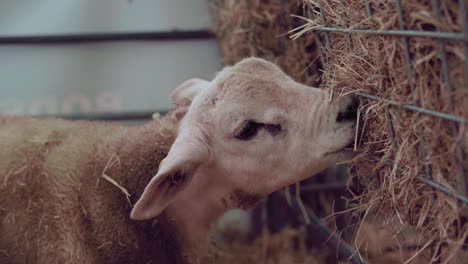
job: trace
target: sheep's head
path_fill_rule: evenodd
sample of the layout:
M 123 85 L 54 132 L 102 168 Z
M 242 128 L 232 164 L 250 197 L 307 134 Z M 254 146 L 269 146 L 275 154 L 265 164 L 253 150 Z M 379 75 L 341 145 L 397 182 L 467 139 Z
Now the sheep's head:
M 328 92 L 318 89 L 305 86 L 294 81 L 273 64 L 262 59 L 250 58 L 222 70 L 212 82 L 196 79 L 188 80 L 173 92 L 172 101 L 179 105 L 188 105 L 191 100 L 189 109 L 180 126 L 176 140 L 158 173 L 151 181 L 132 212 L 132 219 L 146 219 L 158 215 L 167 205 L 201 173 L 208 174 L 213 182 L 224 184 L 231 190 L 258 197 L 264 196 L 290 184 L 301 180 L 337 163 L 342 162 L 352 157 L 352 152 L 344 149 L 354 140 L 355 111 L 351 97 L 342 97 L 330 102 Z

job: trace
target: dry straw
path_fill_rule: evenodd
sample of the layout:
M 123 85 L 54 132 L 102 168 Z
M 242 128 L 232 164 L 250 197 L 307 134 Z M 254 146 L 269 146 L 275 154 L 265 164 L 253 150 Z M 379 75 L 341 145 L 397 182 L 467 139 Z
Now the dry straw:
M 231 65 L 246 57 L 255 56 L 264 58 L 276 63 L 289 75 L 296 80 L 309 85 L 317 86 L 320 75 L 316 40 L 312 34 L 293 41 L 288 40 L 287 32 L 300 25 L 301 21 L 291 15 L 304 15 L 302 5 L 299 0 L 209 0 L 213 16 L 213 30 L 218 40 L 222 62 L 226 65 Z
M 231 264 L 247 264 L 254 263 L 277 264 L 315 264 L 324 263 L 322 258 L 315 252 L 308 252 L 305 248 L 304 239 L 298 231 L 293 229 L 286 229 L 276 234 L 271 234 L 264 232 L 260 238 L 251 244 L 241 240 L 236 240 L 229 242 L 213 242 L 209 248 L 209 254 L 200 262 L 205 264 L 218 263 Z
M 466 242 L 468 235 L 466 193 L 468 161 L 468 126 L 467 36 L 461 33 L 467 30 L 466 13 L 462 1 L 412 0 L 408 1 L 342 0 L 309 0 L 303 2 L 312 13 L 303 19 L 305 24 L 298 30 L 291 32 L 293 38 L 299 39 L 313 32 L 319 32 L 323 49 L 322 58 L 325 66 L 321 86 L 337 93 L 353 91 L 362 99 L 363 132 L 359 148 L 360 154 L 351 164 L 353 178 L 351 189 L 358 204 L 366 204 L 370 201 L 377 201 L 379 209 L 378 214 L 396 216 L 401 224 L 407 223 L 418 228 L 426 240 L 421 245 L 433 249 L 428 258 L 432 261 L 452 262 L 467 250 Z M 416 253 L 422 253 L 421 247 Z

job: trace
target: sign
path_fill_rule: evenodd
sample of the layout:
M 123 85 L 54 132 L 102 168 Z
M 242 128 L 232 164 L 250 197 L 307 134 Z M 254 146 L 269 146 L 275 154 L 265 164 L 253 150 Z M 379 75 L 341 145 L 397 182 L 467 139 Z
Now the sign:
M 0 113 L 29 114 L 55 114 L 144 111 L 166 110 L 171 109 L 170 92 L 185 80 L 195 77 L 212 79 L 221 66 L 219 61 L 217 45 L 214 40 L 188 40 L 186 41 L 129 42 L 70 45 L 8 46 L 0 46 Z

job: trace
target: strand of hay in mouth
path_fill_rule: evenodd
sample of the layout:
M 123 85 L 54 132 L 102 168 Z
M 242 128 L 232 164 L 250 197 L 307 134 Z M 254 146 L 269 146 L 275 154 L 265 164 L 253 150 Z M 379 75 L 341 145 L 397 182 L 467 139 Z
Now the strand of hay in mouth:
M 468 236 L 468 221 L 467 205 L 450 195 L 440 192 L 418 179 L 422 177 L 430 179 L 452 192 L 463 194 L 467 182 L 460 176 L 463 172 L 468 178 L 468 130 L 463 123 L 459 124 L 440 118 L 388 105 L 385 101 L 361 97 L 364 132 L 359 148 L 360 154 L 351 164 L 352 182 L 351 189 L 358 204 L 364 204 L 371 200 L 378 200 L 379 214 L 399 216 L 401 222 L 408 222 L 422 232 L 427 240 L 434 238 L 433 261 L 440 255 L 445 262 L 456 259 L 466 249 L 466 240 Z M 326 62 L 322 79 L 322 87 L 336 92 L 351 91 L 367 94 L 403 104 L 410 104 L 468 119 L 468 76 L 464 76 L 464 64 L 466 60 L 463 41 L 412 37 L 407 38 L 409 56 L 405 55 L 405 44 L 400 36 L 338 33 L 320 33 L 324 44 Z M 317 19 L 306 21 L 308 29 L 314 31 L 317 25 L 324 25 L 320 12 L 325 15 L 327 27 L 384 30 L 400 30 L 396 1 L 358 0 L 343 1 L 339 0 L 304 0 Z M 461 32 L 462 28 L 459 1 L 452 0 L 438 1 L 441 20 L 435 19 L 431 0 L 409 0 L 401 2 L 402 16 L 406 30 L 435 31 L 437 27 L 445 32 Z M 444 46 L 451 92 L 444 80 L 442 45 Z M 408 57 L 411 62 L 412 78 L 408 78 Z M 370 19 L 366 13 L 366 1 L 372 13 Z
M 320 62 L 314 34 L 308 34 L 304 37 L 290 42 L 287 36 L 288 31 L 300 25 L 301 20 L 291 15 L 303 15 L 303 7 L 300 1 L 294 0 L 209 0 L 213 18 L 213 29 L 219 44 L 222 62 L 226 65 L 231 65 L 246 57 L 256 56 L 264 58 L 275 63 L 294 79 L 310 86 L 317 86 L 320 75 Z

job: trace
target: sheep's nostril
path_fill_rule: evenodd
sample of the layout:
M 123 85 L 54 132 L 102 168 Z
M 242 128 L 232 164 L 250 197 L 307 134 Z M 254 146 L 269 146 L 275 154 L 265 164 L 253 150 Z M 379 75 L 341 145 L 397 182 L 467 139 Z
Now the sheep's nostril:
M 351 111 L 344 111 L 346 112 L 342 112 L 338 113 L 336 120 L 338 122 L 352 121 L 352 120 L 356 119 L 356 113 L 355 113 Z
M 353 100 L 352 100 L 344 111 L 340 111 L 337 116 L 336 121 L 339 122 L 351 121 L 356 120 L 357 116 L 358 106 L 359 108 L 359 102 L 357 99 L 353 98 Z

